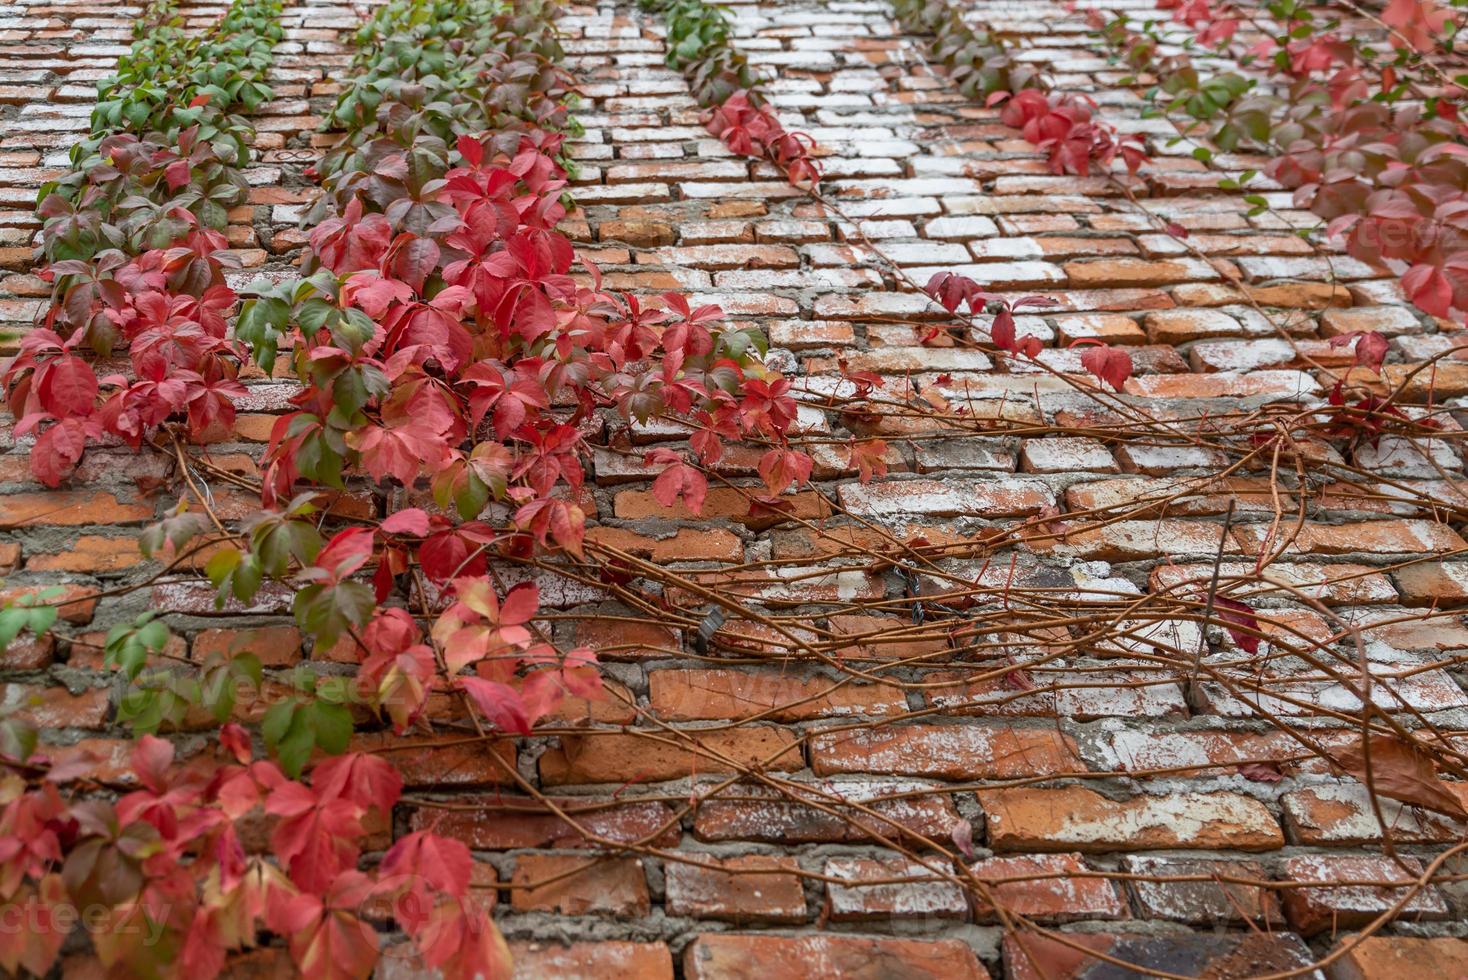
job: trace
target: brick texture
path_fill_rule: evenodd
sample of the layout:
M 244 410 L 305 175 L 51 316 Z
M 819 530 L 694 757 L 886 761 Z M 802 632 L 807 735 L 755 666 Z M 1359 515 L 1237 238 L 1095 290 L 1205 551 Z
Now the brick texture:
M 539 578 L 554 642 L 598 650 L 611 698 L 568 705 L 535 736 L 485 745 L 456 740 L 457 707 L 442 697 L 406 747 L 363 712 L 354 745 L 392 757 L 410 789 L 392 831 L 433 828 L 473 846 L 521 977 L 645 980 L 1073 978 L 1123 975 L 1096 953 L 1154 972 L 1223 978 L 1296 970 L 1383 913 L 1466 827 L 1455 816 L 1384 798 L 1385 833 L 1363 785 L 1278 729 L 1286 718 L 1333 751 L 1352 743 L 1363 707 L 1364 662 L 1373 713 L 1409 730 L 1468 726 L 1468 552 L 1462 430 L 1468 366 L 1448 358 L 1402 387 L 1401 405 L 1439 428 L 1347 444 L 1314 436 L 1259 452 L 1223 438 L 1257 414 L 1314 412 L 1351 361 L 1329 338 L 1368 328 L 1390 337 L 1389 364 L 1367 387 L 1383 393 L 1463 334 L 1407 304 L 1396 277 L 1289 233 L 1316 221 L 1263 178 L 1264 212 L 1217 182 L 1263 162 L 1242 152 L 1198 160 L 1060 0 L 955 5 L 969 22 L 1004 32 L 1060 89 L 1093 95 L 1103 118 L 1147 141 L 1154 157 L 1124 195 L 1108 177 L 1054 178 L 1036 149 L 925 57 L 928 40 L 903 30 L 885 0 L 735 0 L 731 33 L 786 127 L 812 135 L 831 208 L 711 138 L 684 77 L 667 66 L 663 23 L 631 0 L 566 4 L 559 24 L 582 97 L 567 231 L 615 287 L 651 297 L 676 288 L 770 338 L 769 362 L 792 379 L 815 480 L 772 507 L 751 504 L 759 451 L 731 446 L 700 514 L 658 502 L 639 457 L 650 446 L 686 447 L 687 426 L 608 417 L 585 493 L 589 537 L 678 578 L 624 603 L 608 582 Z M 45 490 L 24 465 L 33 442 L 0 419 L 0 603 L 53 584 L 65 590 L 55 637 L 19 639 L 0 656 L 0 714 L 34 720 L 53 759 L 86 759 L 80 776 L 122 787 L 128 727 L 118 717 L 121 680 L 99 651 L 105 631 L 151 607 L 170 614 L 180 664 L 251 651 L 277 680 L 292 667 L 340 673 L 343 659 L 302 639 L 284 587 L 218 611 L 196 566 L 165 571 L 136 552 L 137 534 L 190 491 L 165 459 L 109 447 L 92 452 L 66 487 Z M 135 5 L 7 5 L 0 33 L 0 354 L 43 316 L 49 289 L 31 269 L 35 190 L 64 170 L 101 78 L 128 44 Z M 315 131 L 351 70 L 355 9 L 342 2 L 288 2 L 272 80 L 277 99 L 259 108 L 250 201 L 230 214 L 239 281 L 294 272 L 306 239 L 297 224 L 327 135 Z M 1468 973 L 1461 882 L 1424 886 L 1388 927 L 1328 966 L 1332 980 Z M 1055 306 L 1023 309 L 1018 329 L 1045 342 L 1036 365 L 1000 355 L 910 286 L 949 268 L 1011 298 L 1042 291 Z M 207 450 L 215 464 L 251 475 L 292 385 L 254 376 L 233 435 Z M 1079 391 L 1081 346 L 1094 339 L 1129 349 L 1138 371 L 1105 402 Z M 382 515 L 406 497 L 364 483 L 335 498 L 333 515 Z M 851 439 L 884 438 L 888 475 L 862 483 L 841 448 Z M 1199 627 L 1213 578 L 1253 625 Z M 208 490 L 219 513 L 234 525 L 259 509 L 254 497 L 220 481 Z M 285 975 L 286 961 L 269 949 L 241 959 L 237 976 Z M 1000 937 L 990 926 L 1014 914 L 1075 941 L 1079 951 L 1026 928 Z M 707 589 L 731 601 L 726 623 L 700 636 Z M 395 947 L 379 977 L 423 976 L 410 951 Z M 98 965 L 77 955 L 62 973 L 89 977 Z M 222 8 L 187 5 L 195 30 Z M 884 383 L 869 395 L 849 377 L 864 371 Z M 1136 412 L 1175 428 L 1140 433 Z M 1189 228 L 1186 250 L 1157 224 Z M 257 721 L 265 706 L 255 697 L 236 713 Z

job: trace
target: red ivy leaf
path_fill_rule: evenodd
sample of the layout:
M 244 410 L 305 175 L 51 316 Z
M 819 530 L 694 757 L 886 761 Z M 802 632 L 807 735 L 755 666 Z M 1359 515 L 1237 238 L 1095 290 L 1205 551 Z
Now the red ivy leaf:
M 653 483 L 652 492 L 655 499 L 665 507 L 673 507 L 680 499 L 689 512 L 695 515 L 700 515 L 707 493 L 707 480 L 702 472 L 685 461 L 682 456 L 667 450 L 655 450 L 646 456 L 647 465 L 668 464 Z
M 298 783 L 288 781 L 277 786 L 266 801 L 265 812 L 280 818 L 271 836 L 271 846 L 277 856 L 288 868 L 292 881 L 304 890 L 319 894 L 325 891 L 343 870 L 354 867 L 359 853 L 356 843 L 363 833 L 358 805 L 344 798 L 322 799 L 310 789 Z
M 408 508 L 388 516 L 380 526 L 382 531 L 393 534 L 400 534 L 418 537 L 427 537 L 430 532 L 430 527 L 427 515 L 421 508 Z
M 813 461 L 810 456 L 802 452 L 786 449 L 774 449 L 764 454 L 759 463 L 758 470 L 771 495 L 777 495 L 793 483 L 798 487 L 809 479 L 813 466 Z
M 89 414 L 94 410 L 98 389 L 98 382 L 92 367 L 85 361 L 74 355 L 66 355 L 48 364 L 40 371 L 36 394 L 44 410 L 64 419 L 70 416 L 80 416 Z
M 1402 286 L 1409 299 L 1420 308 L 1432 315 L 1440 317 L 1448 316 L 1451 308 L 1452 292 L 1451 284 L 1440 268 L 1426 263 L 1420 263 L 1411 267 L 1402 277 Z
M 1257 654 L 1260 647 L 1260 638 L 1243 630 L 1259 631 L 1259 623 L 1251 607 L 1240 601 L 1228 597 L 1214 596 L 1214 610 L 1219 619 L 1224 622 L 1233 641 L 1248 654 Z
M 465 691 L 487 720 L 502 731 L 525 735 L 531 734 L 531 724 L 519 692 L 505 684 L 481 678 L 468 676 L 456 678 L 456 683 Z
M 361 752 L 355 752 L 329 758 L 318 765 L 312 773 L 312 784 L 321 800 L 346 799 L 364 810 L 374 807 L 384 814 L 389 814 L 402 792 L 402 776 L 393 765 L 382 757 Z
M 380 866 L 381 876 L 410 876 L 423 882 L 436 890 L 458 897 L 463 896 L 468 889 L 474 861 L 469 850 L 462 842 L 419 830 L 402 837 L 384 854 Z
M 1354 363 L 1379 373 L 1388 350 L 1389 343 L 1386 337 L 1377 331 L 1353 331 L 1332 338 L 1329 342 L 1331 347 L 1342 347 L 1354 343 Z
M 943 306 L 950 314 L 955 313 L 959 306 L 967 302 L 972 310 L 978 296 L 983 292 L 972 279 L 947 271 L 943 271 L 933 275 L 923 290 Z M 982 306 L 981 299 L 978 304 Z
M 1122 350 L 1104 345 L 1093 346 L 1084 351 L 1081 358 L 1082 367 L 1100 380 L 1111 385 L 1118 392 L 1122 391 L 1126 380 L 1133 374 L 1133 363 L 1129 354 Z

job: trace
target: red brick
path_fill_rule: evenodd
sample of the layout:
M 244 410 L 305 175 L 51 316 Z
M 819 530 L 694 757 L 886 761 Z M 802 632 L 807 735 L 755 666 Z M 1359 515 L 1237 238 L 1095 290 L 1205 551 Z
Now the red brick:
M 846 658 L 858 657 L 880 660 L 895 660 L 948 659 L 951 654 L 945 630 L 912 623 L 910 619 L 906 620 L 885 616 L 839 614 L 829 617 L 829 628 L 835 634 L 854 638 L 850 645 L 837 649 L 837 655 Z
M 1420 863 L 1409 857 L 1402 858 L 1405 869 L 1386 857 L 1351 855 L 1302 855 L 1286 859 L 1281 865 L 1282 878 L 1294 882 L 1324 881 L 1333 883 L 1324 887 L 1287 889 L 1282 893 L 1285 913 L 1293 926 L 1306 937 L 1328 930 L 1332 932 L 1365 926 L 1403 900 L 1402 914 L 1415 921 L 1447 919 L 1449 911 L 1436 887 L 1429 885 L 1408 897 L 1405 885 L 1417 882 L 1422 870 Z M 1403 888 L 1337 884 L 1350 880 L 1404 882 Z
M 0 669 L 13 670 L 31 670 L 44 668 L 52 662 L 55 646 L 54 636 L 48 632 L 38 638 L 27 633 L 16 637 L 0 654 Z
M 599 659 L 612 661 L 662 658 L 676 655 L 682 649 L 679 634 L 663 625 L 623 613 L 614 613 L 619 619 L 588 619 L 577 621 L 575 628 L 575 644 L 589 646 L 597 652 Z
M 64 551 L 54 554 L 39 553 L 29 556 L 26 567 L 30 571 L 62 571 L 91 572 L 103 574 L 127 569 L 145 560 L 139 550 L 136 536 L 120 538 L 94 535 L 84 535 L 68 543 Z
M 1266 887 L 1206 879 L 1211 876 L 1269 881 L 1271 876 L 1262 863 L 1245 860 L 1219 860 L 1127 855 L 1122 862 L 1123 871 L 1140 876 L 1128 884 L 1145 916 L 1199 924 L 1245 924 L 1249 920 L 1259 925 L 1283 923 L 1282 914 L 1276 893 Z M 1175 880 L 1199 876 L 1205 880 Z
M 671 226 L 660 222 L 644 221 L 605 221 L 600 223 L 597 236 L 602 242 L 617 241 L 640 247 L 649 247 L 661 245 L 671 245 L 675 240 L 675 232 Z
M 1387 365 L 1382 369 L 1383 381 L 1392 391 L 1397 392 L 1396 401 L 1417 404 L 1438 404 L 1447 399 L 1459 398 L 1468 393 L 1468 364 L 1457 363 L 1443 358 L 1430 368 L 1419 371 L 1420 365 Z
M 804 889 L 798 875 L 799 865 L 795 858 L 760 855 L 747 855 L 725 858 L 696 853 L 691 855 L 699 864 L 668 860 L 664 867 L 667 914 L 675 916 L 723 920 L 738 923 L 799 923 L 808 919 Z
M 551 711 L 535 724 L 548 727 L 587 727 L 595 725 L 620 725 L 631 724 L 637 717 L 636 697 L 624 684 L 602 675 L 602 694 L 595 698 L 581 698 L 568 695 Z M 519 688 L 519 682 L 511 686 Z
M 1071 933 L 1065 937 L 1071 945 L 1063 945 L 1060 940 L 1027 932 L 1011 932 L 1003 938 L 1003 959 L 1008 980 L 1078 980 L 1099 975 L 1146 976 L 1161 974 L 1214 978 L 1257 976 L 1266 973 L 1301 973 L 1316 960 L 1311 951 L 1295 935 L 1254 933 L 1170 935 L 1131 935 Z M 1127 966 L 1119 966 L 1094 954 L 1103 954 Z
M 153 519 L 156 508 L 150 503 L 124 503 L 111 493 L 77 490 L 73 491 L 50 491 L 39 493 L 22 493 L 0 496 L 0 529 L 11 530 L 19 527 L 48 525 L 129 524 Z
M 814 736 L 811 745 L 812 769 L 819 775 L 850 772 L 887 773 L 955 780 L 1024 778 L 1087 770 L 1071 738 L 1053 729 L 964 724 L 960 725 L 910 725 L 861 728 Z
M 1132 346 L 1144 344 L 1147 340 L 1146 334 L 1132 317 L 1116 314 L 1099 313 L 1061 316 L 1054 318 L 1060 345 L 1068 347 L 1078 340 L 1095 340 L 1117 346 Z
M 68 667 L 98 671 L 109 670 L 117 670 L 116 666 L 104 667 L 107 632 L 98 630 L 73 635 L 69 641 Z M 162 652 L 164 656 L 181 660 L 187 659 L 187 644 L 184 638 L 177 634 L 171 634 L 166 642 Z
M 90 688 L 74 695 L 64 688 L 11 683 L 0 685 L 0 706 L 6 709 L 9 717 L 27 721 L 39 728 L 100 728 L 106 723 L 109 705 L 109 693 L 107 689 Z
M 1095 851 L 1176 848 L 1259 851 L 1276 849 L 1284 845 L 1283 835 L 1267 808 L 1252 798 L 1232 793 L 1177 793 L 1159 796 L 1142 795 L 1116 801 L 1087 788 L 1073 786 L 1054 789 L 1024 788 L 979 791 L 979 801 L 985 812 L 989 845 L 997 851 Z
M 671 536 L 660 538 L 637 533 L 623 528 L 595 527 L 586 530 L 587 547 L 604 546 L 658 563 L 689 561 L 715 561 L 736 562 L 742 559 L 744 552 L 743 542 L 731 532 L 720 529 L 698 529 L 682 528 Z
M 1353 781 L 1295 790 L 1281 797 L 1286 826 L 1293 840 L 1306 845 L 1335 845 L 1375 843 L 1381 841 L 1381 827 L 1364 786 Z M 1464 823 L 1430 811 L 1404 805 L 1382 796 L 1377 801 L 1393 841 L 1399 844 L 1445 842 L 1459 839 L 1465 831 Z M 1448 787 L 1468 804 L 1468 786 L 1451 782 Z
M 449 734 L 438 736 L 400 736 L 387 732 L 354 735 L 351 750 L 379 754 L 399 769 L 406 786 L 418 788 L 441 787 L 463 787 L 512 783 L 516 760 L 516 750 L 513 740 L 500 738 L 488 743 Z
M 1064 271 L 1071 287 L 1137 286 L 1156 286 L 1195 281 L 1201 278 L 1215 278 L 1217 274 L 1203 268 L 1193 260 L 1149 260 L 1138 258 L 1114 258 L 1101 260 L 1072 262 L 1065 263 Z
M 514 965 L 513 980 L 628 980 L 673 980 L 673 964 L 671 954 L 666 944 L 616 941 L 598 942 L 576 942 L 565 945 L 553 943 L 512 941 L 509 945 Z
M 650 899 L 642 861 L 634 858 L 600 858 L 577 856 L 523 854 L 517 858 L 515 869 L 511 877 L 511 907 L 520 912 L 541 911 L 573 916 L 588 915 L 646 916 L 650 909 Z
M 956 940 L 883 939 L 829 934 L 796 936 L 700 934 L 685 950 L 683 963 L 686 980 L 802 980 L 813 976 L 852 977 L 864 975 L 892 980 L 980 980 L 989 976 L 968 946 Z
M 0 607 L 7 606 L 24 596 L 35 596 L 33 604 L 57 606 L 59 617 L 67 623 L 84 624 L 91 622 L 100 596 L 99 589 L 73 584 L 49 585 L 32 585 L 0 589 Z M 56 594 L 42 598 L 41 593 L 55 588 Z
M 192 644 L 192 657 L 201 662 L 211 656 L 233 657 L 243 653 L 251 653 L 258 657 L 265 667 L 279 668 L 292 666 L 301 660 L 302 640 L 300 631 L 294 626 L 268 626 L 250 629 L 208 629 L 200 631 L 194 638 Z
M 651 708 L 658 716 L 671 721 L 734 719 L 760 715 L 779 722 L 812 718 L 894 714 L 907 711 L 907 700 L 901 688 L 882 684 L 842 683 L 819 677 L 797 678 L 782 670 L 749 671 L 704 669 L 696 670 L 659 670 L 648 673 Z
M 856 856 L 828 858 L 824 867 L 824 875 L 844 882 L 827 881 L 827 909 L 830 920 L 838 922 L 875 920 L 888 921 L 907 919 L 967 919 L 969 909 L 964 890 L 955 882 L 953 867 L 941 859 L 929 859 L 926 864 L 900 856 L 873 858 Z
M 784 795 L 761 786 L 736 785 L 728 794 L 715 795 L 700 804 L 695 815 L 694 834 L 704 841 L 759 840 L 779 843 L 856 841 L 903 836 L 905 831 L 935 840 L 948 835 L 959 818 L 949 794 L 926 791 L 932 785 L 910 780 L 876 781 L 848 781 L 819 783 L 802 790 L 787 786 Z M 859 808 L 843 805 L 843 801 L 857 804 Z
M 665 507 L 654 499 L 650 491 L 621 491 L 614 497 L 614 513 L 617 518 L 626 520 L 657 519 L 692 521 L 727 520 L 744 524 L 757 530 L 792 519 L 809 521 L 819 520 L 829 515 L 830 506 L 824 497 L 812 490 L 785 495 L 791 506 L 788 511 L 753 506 L 751 492 L 725 487 L 714 487 L 709 490 L 700 515 L 693 515 L 680 501 L 671 507 Z M 763 492 L 756 488 L 753 493 Z
M 620 842 L 640 841 L 660 846 L 675 845 L 681 835 L 671 809 L 658 802 L 615 801 L 597 797 L 555 798 L 551 800 L 570 820 L 564 819 L 532 799 L 496 795 L 455 799 L 454 809 L 418 807 L 411 816 L 412 830 L 434 829 L 438 833 L 459 839 L 472 847 L 489 850 L 538 847 L 577 848 L 601 846 L 597 838 Z
M 557 744 L 539 757 L 541 780 L 547 785 L 591 783 L 654 782 L 685 777 L 694 774 L 734 772 L 733 765 L 758 766 L 777 771 L 800 769 L 802 762 L 797 738 L 790 730 L 768 726 L 750 726 L 704 733 L 684 728 L 685 739 L 659 729 L 647 732 L 650 737 L 612 733 L 560 736 Z
M 1468 562 L 1441 562 L 1429 561 L 1395 569 L 1390 575 L 1400 594 L 1402 603 L 1409 606 L 1447 606 L 1456 607 L 1468 604 Z
M 1010 914 L 1021 915 L 1041 921 L 1062 922 L 1085 919 L 1124 919 L 1129 917 L 1127 905 L 1118 893 L 1116 885 L 1104 878 L 1085 875 L 1090 870 L 1077 853 L 993 858 L 973 864 L 970 869 L 975 878 L 991 886 L 993 895 L 999 906 Z M 998 921 L 996 909 L 974 893 L 975 912 L 980 921 Z
M 1446 525 L 1424 520 L 1386 520 L 1336 525 L 1305 523 L 1297 532 L 1292 528 L 1275 532 L 1273 539 L 1275 548 L 1290 538 L 1290 553 L 1340 555 L 1354 552 L 1384 554 L 1403 553 L 1420 554 L 1468 549 L 1468 542 Z M 1237 525 L 1233 530 L 1234 536 L 1247 553 L 1256 555 L 1268 536 L 1268 525 Z
M 1423 978 L 1430 977 L 1455 978 L 1468 975 L 1468 941 L 1458 938 L 1417 938 L 1402 936 L 1375 935 L 1363 939 L 1353 936 L 1343 937 L 1338 944 L 1351 947 L 1325 969 L 1331 980 L 1398 980 L 1412 977 Z
M 50 758 L 54 765 L 64 766 L 75 773 L 73 780 L 91 780 L 116 787 L 133 787 L 138 783 L 132 764 L 132 753 L 135 745 L 132 739 L 82 738 L 69 746 L 47 745 L 38 751 Z

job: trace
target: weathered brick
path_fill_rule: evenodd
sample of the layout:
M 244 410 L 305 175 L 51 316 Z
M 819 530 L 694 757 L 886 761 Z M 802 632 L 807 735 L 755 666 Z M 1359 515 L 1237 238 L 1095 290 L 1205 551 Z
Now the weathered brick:
M 604 527 L 587 528 L 585 539 L 587 544 L 609 548 L 659 563 L 683 561 L 738 561 L 744 554 L 744 544 L 735 534 L 723 529 L 705 529 L 681 528 L 671 535 L 660 537 L 638 533 L 624 528 Z
M 1273 850 L 1285 844 L 1281 830 L 1265 806 L 1251 798 L 1231 793 L 1177 793 L 1160 796 L 1139 796 L 1117 801 L 1080 786 L 1054 789 L 1008 789 L 979 791 L 979 800 L 985 811 L 989 843 L 996 850 L 1079 851 L 1138 850 L 1165 848 L 1223 848 L 1248 851 Z
M 1337 945 L 1350 947 L 1325 969 L 1330 980 L 1394 980 L 1407 977 L 1456 977 L 1468 974 L 1468 941 L 1458 938 L 1423 938 L 1376 935 L 1364 938 L 1353 936 L 1342 937 Z
M 861 728 L 816 736 L 811 743 L 811 766 L 819 776 L 847 772 L 887 773 L 958 780 L 1024 778 L 1086 769 L 1071 739 L 1051 728 L 1026 728 L 965 724 L 961 725 L 910 725 Z
M 1309 564 L 1278 561 L 1270 565 L 1271 577 L 1295 587 L 1308 596 L 1327 605 L 1379 604 L 1398 601 L 1397 591 L 1385 575 L 1368 566 L 1352 564 Z M 1150 575 L 1151 591 L 1178 590 L 1185 594 L 1190 590 L 1205 587 L 1214 574 L 1213 565 L 1170 565 L 1156 568 Z M 1222 578 L 1252 578 L 1253 564 L 1225 561 L 1217 569 Z M 1267 594 L 1281 595 L 1281 591 L 1267 584 L 1238 587 L 1230 593 L 1238 599 Z
M 1041 921 L 1061 922 L 1085 919 L 1124 919 L 1130 917 L 1127 905 L 1118 893 L 1116 885 L 1102 877 L 1088 875 L 1090 870 L 1078 854 L 1042 855 L 992 858 L 972 864 L 970 871 L 976 879 L 990 886 L 993 898 L 1006 913 L 1025 916 Z M 975 914 L 980 921 L 997 921 L 999 912 L 979 894 L 974 895 Z
M 412 787 L 466 787 L 512 783 L 516 759 L 516 747 L 510 739 L 499 739 L 486 743 L 467 740 L 450 735 L 407 739 L 385 732 L 354 735 L 352 750 L 371 752 L 382 756 L 398 768 L 406 785 Z
M 57 585 L 39 585 L 17 586 L 0 590 L 0 607 L 4 607 L 24 597 L 31 597 L 34 603 L 56 606 L 59 618 L 69 623 L 84 624 L 92 621 L 98 603 L 99 589 L 73 584 Z
M 806 898 L 798 873 L 799 865 L 795 858 L 760 855 L 745 855 L 727 858 L 698 853 L 699 865 L 669 860 L 665 865 L 666 908 L 669 915 L 722 920 L 740 923 L 797 923 L 807 920 Z
M 1315 957 L 1297 936 L 1287 933 L 1253 933 L 1146 936 L 1088 933 L 1067 935 L 1068 942 L 1094 952 L 1089 956 L 1055 939 L 1032 933 L 1007 933 L 1002 944 L 1006 976 L 1014 980 L 1073 980 L 1110 975 L 1141 976 L 1163 973 L 1199 977 L 1228 977 L 1256 975 L 1261 972 L 1297 972 L 1315 962 Z M 1130 966 L 1120 967 L 1093 954 L 1101 954 Z
M 904 835 L 904 831 L 930 838 L 949 834 L 959 815 L 948 794 L 933 790 L 935 784 L 893 779 L 818 783 L 780 794 L 764 787 L 736 786 L 733 800 L 718 793 L 699 805 L 694 822 L 694 834 L 705 841 L 758 840 L 781 843 L 858 841 Z
M 840 489 L 841 503 L 848 512 L 865 517 L 882 517 L 900 514 L 935 516 L 973 515 L 990 517 L 1031 515 L 1055 504 L 1054 492 L 1041 481 L 1011 479 L 969 483 L 965 481 L 909 480 L 876 484 L 845 484 Z
M 830 509 L 825 497 L 810 490 L 786 495 L 781 502 L 789 501 L 789 510 L 778 510 L 761 506 L 754 501 L 751 493 L 724 487 L 713 487 L 709 491 L 700 515 L 694 515 L 680 502 L 668 508 L 654 499 L 650 491 L 621 491 L 614 498 L 614 516 L 624 520 L 659 519 L 691 521 L 696 520 L 725 519 L 757 528 L 767 527 L 789 520 L 818 520 L 829 515 Z
M 632 858 L 605 858 L 535 854 L 522 854 L 517 859 L 511 879 L 511 905 L 517 911 L 554 912 L 568 916 L 591 915 L 646 916 L 650 908 L 650 897 L 641 859 Z
M 1390 576 L 1400 593 L 1403 604 L 1410 606 L 1459 606 L 1468 604 L 1468 562 L 1443 562 L 1427 561 L 1395 569 Z
M 38 553 L 30 555 L 26 563 L 27 571 L 89 572 L 103 574 L 125 570 L 145 560 L 138 548 L 136 537 L 112 537 L 97 535 L 83 535 L 68 543 L 64 551 L 56 553 Z
M 1275 892 L 1262 885 L 1257 886 L 1222 880 L 1227 877 L 1267 881 L 1272 877 L 1260 862 L 1245 860 L 1219 860 L 1128 855 L 1121 860 L 1124 871 L 1139 876 L 1128 883 L 1141 909 L 1146 916 L 1199 924 L 1245 924 L 1246 920 L 1259 925 L 1282 923 L 1282 914 Z
M 967 945 L 957 940 L 926 940 L 864 937 L 829 934 L 796 936 L 700 934 L 685 950 L 683 963 L 686 980 L 732 980 L 754 976 L 770 980 L 795 980 L 812 976 L 814 971 L 834 977 L 859 975 L 863 972 L 893 980 L 987 980 L 988 974 Z
M 1118 466 L 1111 452 L 1101 441 L 1083 437 L 1057 437 L 1059 438 L 1029 439 L 1022 444 L 1020 460 L 1021 467 L 1025 472 L 1040 473 L 1069 473 L 1080 472 L 1113 473 L 1118 471 Z
M 1303 935 L 1310 936 L 1326 930 L 1335 931 L 1364 926 L 1400 902 L 1402 912 L 1415 920 L 1424 921 L 1447 918 L 1450 912 L 1436 888 L 1429 885 L 1409 895 L 1405 885 L 1415 884 L 1422 872 L 1421 864 L 1409 857 L 1401 858 L 1405 867 L 1385 857 L 1350 855 L 1302 855 L 1286 859 L 1281 865 L 1282 878 L 1292 882 L 1332 882 L 1329 886 L 1286 889 L 1283 893 L 1284 910 L 1291 924 Z M 1367 881 L 1404 882 L 1403 888 L 1337 884 L 1352 880 Z
M 243 653 L 254 654 L 265 667 L 288 667 L 300 661 L 302 650 L 302 638 L 299 630 L 292 626 L 269 626 L 250 629 L 205 629 L 195 635 L 191 647 L 194 660 L 203 661 L 213 656 L 233 657 Z
M 0 496 L 0 530 L 11 530 L 19 527 L 47 525 L 129 524 L 152 519 L 156 511 L 152 504 L 122 502 L 114 494 L 97 491 L 75 490 L 38 493 L 20 493 Z
M 1293 839 L 1301 844 L 1332 845 L 1375 843 L 1381 840 L 1382 831 L 1365 786 L 1353 782 L 1305 788 L 1284 794 L 1281 799 L 1286 825 Z M 1449 817 L 1380 797 L 1377 802 L 1393 840 L 1397 843 L 1428 843 L 1455 840 L 1463 834 L 1464 824 Z M 1461 798 L 1468 799 L 1468 791 L 1459 793 Z
M 1104 673 L 1042 673 L 1020 672 L 1025 679 L 994 675 L 993 667 L 967 672 L 946 670 L 930 672 L 925 679 L 932 685 L 924 694 L 929 704 L 952 713 L 1015 716 L 1067 717 L 1083 720 L 1104 717 L 1183 717 L 1187 707 L 1175 678 L 1137 675 L 1120 671 Z
M 824 874 L 836 880 L 827 883 L 827 911 L 831 921 L 966 919 L 969 911 L 964 889 L 954 882 L 954 870 L 946 861 L 934 860 L 925 863 L 898 856 L 877 858 L 859 857 L 836 857 L 825 861 Z
M 424 806 L 414 809 L 410 823 L 414 830 L 433 829 L 437 833 L 462 840 L 471 847 L 494 850 L 535 847 L 580 848 L 601 846 L 595 837 L 618 842 L 651 841 L 665 847 L 676 843 L 680 835 L 672 810 L 658 802 L 617 801 L 590 797 L 554 799 L 555 805 L 575 821 L 574 825 L 535 801 L 526 798 L 491 796 L 460 798 L 455 809 L 445 810 Z
M 29 722 L 39 728 L 101 728 L 108 716 L 109 696 L 106 689 L 89 688 L 75 695 L 62 687 L 48 687 L 17 683 L 0 684 L 0 705 L 10 717 Z
M 792 677 L 784 671 L 699 670 L 656 670 L 648 674 L 651 707 L 656 714 L 670 721 L 680 721 L 743 718 L 759 715 L 778 721 L 802 720 L 807 718 L 885 715 L 907 711 L 907 698 L 901 689 L 891 685 L 839 682 L 820 677 L 804 678 Z
M 735 771 L 733 767 L 758 765 L 770 770 L 785 771 L 800 768 L 802 763 L 798 740 L 789 730 L 770 726 L 748 726 L 736 729 L 716 730 L 701 734 L 696 730 L 684 729 L 682 738 L 652 730 L 645 736 L 609 733 L 560 736 L 558 745 L 546 751 L 539 759 L 540 776 L 546 785 L 669 780 L 697 773 L 718 773 Z
M 1120 562 L 1151 558 L 1157 555 L 1167 555 L 1175 559 L 1195 559 L 1217 554 L 1222 543 L 1224 553 L 1238 553 L 1241 547 L 1232 540 L 1223 539 L 1223 527 L 1209 522 L 1181 520 L 1156 521 L 1116 521 L 1094 528 L 1067 529 L 1061 536 L 1040 528 L 1026 540 L 1026 546 L 1042 553 L 1072 556 L 1089 560 Z
M 1356 552 L 1385 554 L 1400 553 L 1420 554 L 1468 549 L 1468 545 L 1459 534 L 1444 524 L 1423 520 L 1384 520 L 1333 525 L 1310 522 L 1303 525 L 1297 533 L 1291 531 L 1290 553 L 1302 553 L 1336 555 Z M 1233 528 L 1234 536 L 1248 553 L 1257 553 L 1269 535 L 1267 525 L 1244 525 Z M 1280 542 L 1282 538 L 1276 533 L 1275 541 Z

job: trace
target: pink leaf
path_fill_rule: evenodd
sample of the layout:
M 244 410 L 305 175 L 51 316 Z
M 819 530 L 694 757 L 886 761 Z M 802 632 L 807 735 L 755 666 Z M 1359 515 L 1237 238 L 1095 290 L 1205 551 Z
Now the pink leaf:
M 952 827 L 950 836 L 956 846 L 964 857 L 971 860 L 976 856 L 973 844 L 973 830 L 971 822 L 966 819 L 960 819 Z

